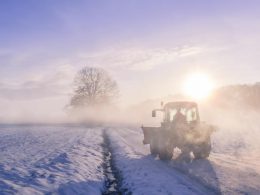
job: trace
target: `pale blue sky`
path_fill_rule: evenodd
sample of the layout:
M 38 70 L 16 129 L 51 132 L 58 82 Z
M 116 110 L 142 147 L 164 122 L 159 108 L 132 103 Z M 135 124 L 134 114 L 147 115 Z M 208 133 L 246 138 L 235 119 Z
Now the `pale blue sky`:
M 98 66 L 107 69 L 117 80 L 121 89 L 121 101 L 133 103 L 151 97 L 158 97 L 179 92 L 182 79 L 188 74 L 195 70 L 208 73 L 219 85 L 239 83 L 253 83 L 259 81 L 260 69 L 260 22 L 260 1 L 232 0 L 213 1 L 191 0 L 141 0 L 121 1 L 117 0 L 93 1 L 46 0 L 42 1 L 28 0 L 0 0 L 0 108 L 6 108 L 7 102 L 12 101 L 8 110 L 15 101 L 39 101 L 44 98 L 51 102 L 51 98 L 63 98 L 62 104 L 67 101 L 72 79 L 76 71 L 84 65 Z

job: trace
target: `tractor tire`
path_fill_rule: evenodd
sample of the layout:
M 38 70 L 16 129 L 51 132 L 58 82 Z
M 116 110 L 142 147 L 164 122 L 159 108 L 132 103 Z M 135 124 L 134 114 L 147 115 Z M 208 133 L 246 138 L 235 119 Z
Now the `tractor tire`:
M 204 143 L 201 145 L 200 145 L 198 149 L 193 151 L 194 157 L 196 159 L 205 159 L 209 157 L 211 150 L 211 144 L 209 141 L 208 143 Z
M 155 138 L 151 140 L 150 147 L 150 152 L 151 154 L 156 156 L 156 154 L 157 156 L 159 152 L 158 145 L 158 140 L 157 142 Z
M 169 146 L 166 146 L 162 148 L 161 149 L 159 152 L 159 156 L 160 160 L 167 161 L 171 160 L 173 156 L 173 148 Z
M 185 147 L 183 148 L 181 148 L 181 153 L 178 157 L 178 161 L 179 160 L 186 162 L 190 162 L 191 160 L 191 155 L 190 157 L 191 150 L 189 148 Z

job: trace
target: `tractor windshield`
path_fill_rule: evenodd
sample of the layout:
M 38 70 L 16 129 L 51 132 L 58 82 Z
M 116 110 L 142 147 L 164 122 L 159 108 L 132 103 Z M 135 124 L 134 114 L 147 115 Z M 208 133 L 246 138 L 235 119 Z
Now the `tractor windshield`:
M 188 107 L 190 108 L 184 107 L 176 107 L 174 108 L 167 108 L 165 114 L 165 119 L 163 120 L 170 122 L 174 122 L 176 120 L 177 116 L 178 115 L 182 115 L 184 119 L 185 117 L 185 122 L 190 123 L 191 123 L 198 120 L 197 111 L 196 107 Z
M 188 122 L 189 123 L 193 122 L 198 121 L 197 110 L 197 108 L 195 107 L 193 107 L 186 110 L 187 123 Z

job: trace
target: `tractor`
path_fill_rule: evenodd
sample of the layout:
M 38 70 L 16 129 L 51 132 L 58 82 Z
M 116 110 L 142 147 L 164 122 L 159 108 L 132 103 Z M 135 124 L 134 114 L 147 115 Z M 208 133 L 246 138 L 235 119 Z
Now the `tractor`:
M 179 101 L 177 102 L 170 102 L 164 105 L 162 104 L 162 109 L 156 109 L 152 111 L 152 117 L 156 117 L 157 112 L 163 112 L 163 120 L 161 123 L 160 127 L 146 127 L 142 126 L 144 137 L 143 144 L 150 144 L 150 150 L 151 154 L 156 156 L 158 155 L 161 160 L 171 160 L 173 156 L 173 152 L 176 147 L 181 151 L 180 158 L 191 159 L 193 152 L 193 159 L 204 159 L 208 157 L 211 151 L 211 136 L 212 132 L 214 132 L 216 128 L 213 126 L 200 121 L 200 117 L 197 103 L 189 101 Z

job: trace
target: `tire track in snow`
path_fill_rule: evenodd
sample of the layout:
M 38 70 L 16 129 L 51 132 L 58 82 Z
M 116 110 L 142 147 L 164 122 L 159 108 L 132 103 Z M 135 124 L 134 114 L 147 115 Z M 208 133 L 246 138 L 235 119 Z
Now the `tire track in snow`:
M 115 131 L 112 130 L 109 135 L 111 137 L 113 144 L 116 144 L 116 148 L 121 148 L 119 154 L 117 150 L 116 154 L 121 156 L 128 156 L 129 160 L 133 160 L 131 157 L 138 159 L 143 159 L 143 162 L 147 167 L 154 168 L 149 171 L 155 171 L 162 170 L 158 173 L 162 174 L 163 172 L 164 177 L 168 177 L 176 180 L 180 184 L 188 190 L 191 190 L 192 194 L 221 194 L 220 190 L 213 187 L 204 182 L 202 182 L 195 177 L 191 177 L 191 175 L 186 172 L 176 169 L 179 167 L 176 167 L 171 164 L 159 161 L 148 156 L 147 155 L 147 151 L 143 150 L 140 150 L 137 143 L 139 139 L 136 139 L 137 136 L 133 136 L 136 138 L 133 140 L 131 140 L 131 136 L 128 134 L 137 134 L 136 131 L 130 132 L 125 128 L 123 132 L 116 128 Z M 152 177 L 150 181 L 152 183 L 156 181 L 161 182 L 156 177 Z M 168 193 L 172 193 L 174 189 L 171 189 Z M 137 164 L 137 166 L 142 165 L 142 163 Z M 130 159 L 128 155 L 131 155 Z M 152 184 L 148 184 L 149 187 Z M 123 151 L 127 154 L 122 153 Z M 144 169 L 143 165 L 141 168 Z M 164 184 L 167 185 L 169 184 Z
M 103 132 L 103 136 L 104 142 L 103 141 L 104 159 L 104 164 L 103 164 L 105 179 L 106 179 L 105 184 L 105 190 L 103 193 L 103 195 L 115 195 L 132 194 L 127 189 L 123 189 L 121 184 L 122 182 L 122 178 L 120 174 L 120 171 L 116 168 L 113 157 L 113 154 L 110 141 L 106 131 L 104 128 Z
M 161 167 L 161 169 L 172 174 L 172 170 L 176 170 L 180 174 L 187 177 L 199 185 L 204 187 L 214 194 L 259 194 L 259 170 L 258 166 L 259 162 L 258 158 L 253 158 L 246 161 L 246 157 L 237 159 L 225 154 L 220 154 L 212 153 L 209 159 L 194 160 L 190 163 L 187 163 L 173 160 L 167 163 L 161 162 L 156 158 L 152 158 L 147 162 Z M 134 130 L 126 128 L 118 128 L 116 129 L 111 129 L 112 138 L 111 142 L 114 142 L 118 145 L 114 148 L 117 152 L 118 147 L 124 147 L 120 155 L 125 155 L 126 152 L 131 154 L 131 158 L 144 158 L 141 156 L 150 156 L 149 148 L 140 144 L 143 136 L 141 131 L 138 129 Z

